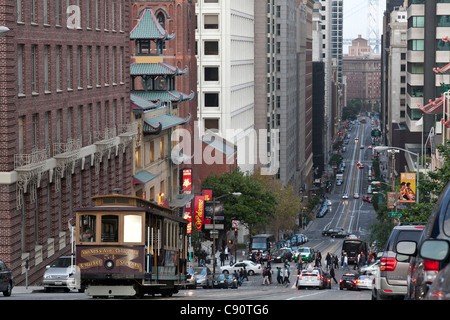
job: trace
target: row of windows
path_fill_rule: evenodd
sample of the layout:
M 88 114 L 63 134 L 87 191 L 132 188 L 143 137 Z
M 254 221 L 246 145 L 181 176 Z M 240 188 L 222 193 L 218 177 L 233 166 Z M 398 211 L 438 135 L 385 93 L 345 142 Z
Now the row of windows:
M 116 85 L 117 83 L 124 84 L 124 47 L 76 46 L 69 45 L 65 46 L 58 45 L 54 46 L 48 45 L 40 45 L 34 44 L 30 46 L 19 44 L 17 50 L 18 64 L 17 73 L 17 81 L 18 95 L 23 96 L 26 94 L 25 85 L 29 79 L 32 94 L 38 94 L 40 87 L 46 93 L 50 93 L 52 89 L 60 92 L 65 88 L 68 90 L 73 90 L 74 86 L 79 89 L 83 89 L 83 87 L 92 88 L 94 85 L 98 87 L 102 85 L 109 86 L 109 84 Z M 43 66 L 42 74 L 40 74 L 41 66 Z M 73 82 L 75 77 L 76 84 Z
M 107 127 L 112 133 L 121 127 L 123 123 L 126 123 L 126 112 L 124 104 L 124 97 L 119 100 L 105 101 L 102 108 L 101 102 L 97 102 L 95 107 L 90 103 L 85 107 L 80 105 L 76 109 L 73 107 L 48 111 L 43 114 L 34 113 L 30 117 L 24 116 L 19 117 L 18 122 L 18 141 L 19 154 L 32 153 L 25 150 L 26 135 L 31 135 L 32 151 L 39 149 L 46 149 L 48 158 L 52 153 L 52 142 L 60 143 L 74 139 L 82 138 L 82 145 L 89 145 L 93 143 L 97 140 L 102 140 L 102 135 L 96 133 L 103 133 Z M 87 132 L 88 136 L 82 136 L 83 132 Z M 63 138 L 63 132 L 68 135 Z M 45 140 L 40 142 L 40 137 Z
M 74 29 L 86 28 L 88 30 L 94 28 L 98 30 L 102 28 L 107 31 L 110 30 L 114 31 L 117 30 L 122 31 L 123 25 L 123 20 L 124 4 L 123 0 L 71 0 L 16 0 L 17 20 L 18 23 L 42 24 L 46 26 L 54 25 L 60 27 L 66 24 L 67 28 Z M 23 8 L 30 7 L 29 15 L 27 13 Z M 29 2 L 27 6 L 25 2 Z

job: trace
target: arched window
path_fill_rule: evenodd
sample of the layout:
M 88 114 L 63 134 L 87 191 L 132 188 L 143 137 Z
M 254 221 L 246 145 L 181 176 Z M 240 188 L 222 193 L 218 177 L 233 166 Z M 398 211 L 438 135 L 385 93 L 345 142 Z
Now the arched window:
M 163 28 L 165 29 L 165 17 L 164 13 L 160 12 L 159 14 L 158 12 L 157 19 L 159 23 L 162 27 Z

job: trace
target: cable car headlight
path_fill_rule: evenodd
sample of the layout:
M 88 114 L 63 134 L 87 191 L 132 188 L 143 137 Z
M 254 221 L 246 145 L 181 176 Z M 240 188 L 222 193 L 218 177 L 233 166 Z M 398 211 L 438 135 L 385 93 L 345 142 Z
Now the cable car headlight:
M 104 264 L 105 268 L 109 270 L 113 269 L 114 267 L 114 261 L 110 260 L 106 260 Z

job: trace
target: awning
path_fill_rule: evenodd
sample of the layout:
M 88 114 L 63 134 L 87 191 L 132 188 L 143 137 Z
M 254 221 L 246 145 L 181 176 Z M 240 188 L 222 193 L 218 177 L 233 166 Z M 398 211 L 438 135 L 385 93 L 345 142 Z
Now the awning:
M 133 176 L 133 183 L 134 185 L 145 184 L 157 177 L 159 175 L 155 175 L 145 170 L 143 170 Z
M 186 194 L 178 194 L 176 197 L 176 198 L 169 202 L 169 204 L 170 208 L 183 207 L 190 201 L 194 198 L 194 194 L 188 194 L 184 193 Z

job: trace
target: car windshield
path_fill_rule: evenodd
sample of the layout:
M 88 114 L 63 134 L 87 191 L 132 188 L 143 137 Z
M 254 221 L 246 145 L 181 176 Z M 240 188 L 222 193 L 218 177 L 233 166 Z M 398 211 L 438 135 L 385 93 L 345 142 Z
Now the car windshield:
M 71 266 L 71 259 L 69 258 L 59 258 L 52 263 L 50 267 L 53 268 L 66 268 Z
M 299 252 L 304 253 L 310 253 L 310 249 L 308 248 L 301 248 L 300 247 Z

